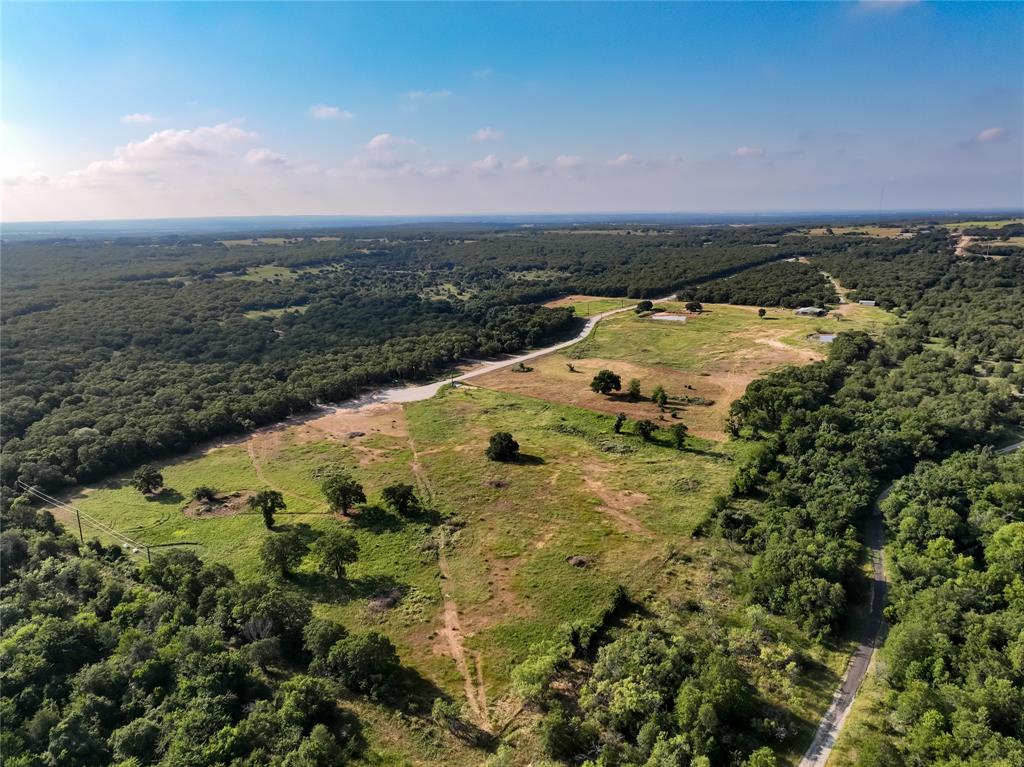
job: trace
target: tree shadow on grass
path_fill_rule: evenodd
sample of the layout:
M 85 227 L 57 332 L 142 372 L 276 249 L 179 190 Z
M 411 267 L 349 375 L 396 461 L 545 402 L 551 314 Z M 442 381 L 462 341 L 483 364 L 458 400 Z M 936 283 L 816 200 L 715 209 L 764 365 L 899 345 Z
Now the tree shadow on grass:
M 317 532 L 307 522 L 296 522 L 285 524 L 276 524 L 270 529 L 276 533 L 281 533 L 291 531 L 298 533 L 303 543 L 310 545 L 320 537 L 321 533 Z
M 356 527 L 379 533 L 399 530 L 402 526 L 402 520 L 381 507 L 374 505 L 361 507 L 358 513 L 351 516 L 351 524 Z
M 530 466 L 543 465 L 547 463 L 542 457 L 535 455 L 523 453 L 519 453 L 514 460 L 509 462 L 517 465 Z
M 175 505 L 179 504 L 185 500 L 183 495 L 178 491 L 172 488 L 164 487 L 157 493 L 146 496 L 147 501 L 153 501 L 165 505 Z
M 372 575 L 355 578 L 338 579 L 335 575 L 316 571 L 294 572 L 290 580 L 294 585 L 316 601 L 327 602 L 342 605 L 360 599 L 368 599 L 397 592 L 403 595 L 408 591 L 409 586 L 389 575 Z
M 436 526 L 442 522 L 444 518 L 442 514 L 434 509 L 420 507 L 408 513 L 405 517 L 411 521 L 428 524 L 430 527 Z

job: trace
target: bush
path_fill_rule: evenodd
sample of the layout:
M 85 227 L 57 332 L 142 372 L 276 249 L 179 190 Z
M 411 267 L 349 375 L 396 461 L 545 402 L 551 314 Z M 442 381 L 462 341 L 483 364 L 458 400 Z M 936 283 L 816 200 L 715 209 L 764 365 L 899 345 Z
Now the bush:
M 485 452 L 486 457 L 493 461 L 510 462 L 515 460 L 518 456 L 520 447 L 510 433 L 506 432 L 497 432 L 491 436 L 488 447 Z
M 608 395 L 612 391 L 621 391 L 621 377 L 610 370 L 606 369 L 601 369 L 594 377 L 590 385 L 591 390 L 604 395 Z

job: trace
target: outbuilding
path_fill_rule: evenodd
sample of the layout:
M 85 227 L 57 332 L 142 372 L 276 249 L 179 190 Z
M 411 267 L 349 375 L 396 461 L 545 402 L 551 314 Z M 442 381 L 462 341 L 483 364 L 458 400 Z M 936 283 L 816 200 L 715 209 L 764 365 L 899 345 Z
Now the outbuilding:
M 824 308 L 811 306 L 807 307 L 803 307 L 796 309 L 794 313 L 799 316 L 806 316 L 821 317 L 826 315 L 828 310 Z

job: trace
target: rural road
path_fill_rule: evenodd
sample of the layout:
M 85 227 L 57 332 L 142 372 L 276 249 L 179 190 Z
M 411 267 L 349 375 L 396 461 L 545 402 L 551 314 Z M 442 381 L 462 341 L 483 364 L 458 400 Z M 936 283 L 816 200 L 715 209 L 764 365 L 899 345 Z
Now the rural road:
M 357 409 L 366 405 L 376 403 L 404 403 L 420 401 L 433 397 L 441 387 L 456 382 L 464 381 L 497 370 L 531 360 L 573 345 L 589 336 L 600 321 L 608 317 L 634 309 L 635 303 L 630 305 L 600 313 L 588 318 L 583 328 L 575 337 L 559 343 L 514 356 L 483 363 L 469 371 L 458 376 L 418 386 L 399 386 L 376 389 L 357 398 L 332 407 L 332 409 Z M 655 303 L 662 301 L 669 301 L 675 298 L 674 294 L 654 300 Z
M 830 758 L 834 746 L 849 714 L 861 684 L 870 666 L 881 636 L 884 619 L 883 613 L 888 585 L 883 565 L 882 552 L 884 541 L 884 526 L 880 506 L 892 489 L 894 483 L 889 483 L 877 498 L 867 525 L 865 537 L 872 565 L 872 580 L 868 613 L 864 620 L 858 645 L 850 660 L 840 686 L 834 695 L 830 706 L 820 722 L 810 745 L 799 762 L 799 767 L 824 767 Z M 999 455 L 1008 454 L 1024 447 L 1024 439 L 995 451 Z

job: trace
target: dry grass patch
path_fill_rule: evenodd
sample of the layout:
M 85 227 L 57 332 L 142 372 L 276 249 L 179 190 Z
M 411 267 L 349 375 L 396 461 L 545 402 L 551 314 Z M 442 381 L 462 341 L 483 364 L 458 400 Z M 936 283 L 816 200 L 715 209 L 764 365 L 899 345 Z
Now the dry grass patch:
M 714 401 L 714 405 L 678 405 L 678 418 L 696 436 L 716 440 L 724 439 L 723 425 L 730 401 L 743 391 L 753 376 L 738 380 L 726 380 L 661 366 L 647 366 L 621 360 L 598 358 L 569 360 L 559 353 L 532 360 L 533 372 L 519 373 L 509 369 L 500 370 L 473 379 L 473 384 L 486 388 L 534 397 L 546 401 L 613 415 L 623 411 L 630 420 L 650 419 L 666 427 L 677 421 L 648 399 L 631 403 L 622 391 L 607 397 L 590 390 L 590 381 L 599 370 L 608 368 L 620 375 L 624 389 L 631 378 L 641 380 L 643 396 L 648 397 L 656 385 L 661 385 L 671 397 L 681 396 L 700 397 Z M 571 362 L 574 373 L 567 366 Z

